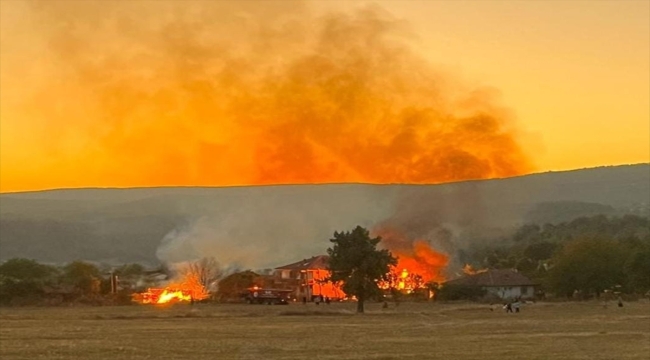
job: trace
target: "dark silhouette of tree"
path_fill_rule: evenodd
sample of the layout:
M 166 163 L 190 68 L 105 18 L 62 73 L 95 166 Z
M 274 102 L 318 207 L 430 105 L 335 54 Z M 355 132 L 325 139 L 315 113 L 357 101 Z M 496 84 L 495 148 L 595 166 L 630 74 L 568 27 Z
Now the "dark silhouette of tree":
M 547 241 L 542 241 L 540 242 L 532 243 L 524 250 L 523 255 L 527 258 L 536 262 L 538 261 L 550 259 L 558 247 L 558 244 Z
M 222 270 L 221 266 L 214 257 L 205 257 L 189 263 L 182 267 L 180 271 L 182 275 L 187 277 L 189 276 L 193 277 L 207 290 L 214 288 L 222 275 Z
M 331 275 L 329 280 L 335 283 L 342 282 L 342 288 L 344 292 L 357 298 L 357 313 L 364 313 L 364 301 L 378 297 L 381 293 L 376 281 L 385 280 L 391 266 L 396 265 L 397 259 L 387 250 L 378 250 L 377 245 L 381 242 L 381 237 L 371 238 L 367 229 L 358 226 L 350 232 L 334 232 L 334 238 L 329 240 L 335 245 L 327 250 L 330 257 L 329 262 L 329 268 Z

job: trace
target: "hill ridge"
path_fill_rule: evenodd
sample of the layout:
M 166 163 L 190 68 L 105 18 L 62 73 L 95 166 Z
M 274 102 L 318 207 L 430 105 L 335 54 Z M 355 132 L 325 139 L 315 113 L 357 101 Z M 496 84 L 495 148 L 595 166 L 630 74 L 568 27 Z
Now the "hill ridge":
M 529 222 L 570 220 L 578 216 L 638 214 L 646 216 L 650 213 L 650 164 L 636 164 L 524 175 L 518 177 L 437 184 L 315 184 L 267 186 L 80 189 L 52 190 L 37 192 L 0 194 L 0 261 L 14 257 L 26 257 L 48 262 L 64 262 L 79 259 L 98 261 L 156 263 L 160 261 L 177 261 L 208 254 L 225 263 L 237 264 L 243 267 L 261 268 L 323 253 L 333 232 L 360 225 L 372 229 L 387 221 L 429 241 L 437 248 L 448 252 L 505 234 L 516 226 Z

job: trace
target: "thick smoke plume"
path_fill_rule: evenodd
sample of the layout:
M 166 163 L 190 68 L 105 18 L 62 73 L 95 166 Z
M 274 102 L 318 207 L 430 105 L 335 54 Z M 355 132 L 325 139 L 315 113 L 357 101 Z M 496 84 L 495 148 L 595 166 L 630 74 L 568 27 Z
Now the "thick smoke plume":
M 263 184 L 356 182 L 371 183 L 433 183 L 518 175 L 532 170 L 509 112 L 500 105 L 495 90 L 467 86 L 431 66 L 413 48 L 407 25 L 379 8 L 365 7 L 351 13 L 313 14 L 305 2 L 239 1 L 47 1 L 3 3 L 2 91 L 20 86 L 19 96 L 3 99 L 3 123 L 21 123 L 40 130 L 31 136 L 34 154 L 40 155 L 38 174 L 49 173 L 51 185 L 64 186 L 252 185 Z M 287 247 L 287 241 L 328 238 L 332 232 L 359 224 L 374 227 L 374 232 L 385 237 L 387 246 L 403 257 L 431 259 L 430 245 L 449 253 L 458 234 L 451 228 L 469 220 L 452 214 L 455 205 L 405 193 L 389 212 L 384 204 L 380 214 L 322 214 L 322 219 L 305 218 L 318 204 L 289 215 L 250 199 L 233 214 L 217 209 L 196 215 L 188 226 L 168 234 L 157 254 L 164 261 L 181 261 L 206 255 L 243 265 L 272 264 L 268 254 L 290 261 L 296 252 L 323 252 L 309 242 Z M 27 172 L 20 179 L 4 173 L 5 183 L 34 181 Z M 433 272 L 446 264 L 444 256 L 435 261 Z M 30 51 L 5 52 L 10 46 L 20 50 L 28 42 Z M 358 211 L 373 211 L 369 199 Z M 285 199 L 275 199 L 267 204 L 286 204 Z
M 374 225 L 373 232 L 382 237 L 382 244 L 399 257 L 398 270 L 405 268 L 422 276 L 425 281 L 442 281 L 452 272 L 465 265 L 454 258 L 457 251 L 467 245 L 471 241 L 481 237 L 480 233 L 486 231 L 489 227 L 480 192 L 473 183 L 465 183 L 450 187 L 448 192 L 428 192 L 426 188 L 415 187 L 402 190 L 394 205 L 394 211 L 390 216 Z M 451 265 L 452 269 L 447 268 Z
M 531 170 L 508 113 L 498 104 L 494 90 L 467 87 L 433 68 L 412 49 L 407 25 L 377 7 L 366 7 L 352 13 L 312 14 L 306 2 L 198 1 L 47 1 L 4 3 L 3 49 L 23 49 L 28 42 L 31 54 L 3 50 L 3 90 L 20 87 L 20 95 L 3 102 L 3 122 L 21 122 L 40 130 L 31 134 L 34 151 L 43 153 L 40 173 L 48 172 L 56 186 L 250 185 L 255 184 L 353 182 L 376 183 L 431 183 L 516 175 Z M 25 21 L 4 21 L 12 15 Z

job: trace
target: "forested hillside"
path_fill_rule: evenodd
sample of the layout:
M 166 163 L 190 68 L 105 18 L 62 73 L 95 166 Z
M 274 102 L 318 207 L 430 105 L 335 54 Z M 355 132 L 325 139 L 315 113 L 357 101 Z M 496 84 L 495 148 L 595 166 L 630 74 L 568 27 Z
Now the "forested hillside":
M 78 189 L 6 194 L 0 195 L 0 261 L 19 256 L 49 263 L 62 263 L 80 259 L 116 263 L 138 262 L 155 265 L 161 261 L 188 259 L 203 251 L 226 262 L 236 262 L 246 267 L 267 267 L 324 252 L 334 231 L 361 225 L 371 229 L 378 223 L 397 218 L 431 226 L 424 234 L 432 234 L 441 227 L 454 236 L 445 243 L 430 238 L 434 245 L 439 244 L 448 252 L 483 244 L 501 236 L 507 236 L 519 226 L 529 223 L 538 224 L 543 234 L 547 233 L 546 223 L 556 224 L 580 217 L 597 215 L 618 216 L 629 214 L 648 216 L 650 207 L 650 164 L 641 164 L 538 174 L 506 179 L 475 181 L 435 185 L 377 185 L 355 184 L 268 186 L 217 188 Z M 542 236 L 524 232 L 516 237 Z

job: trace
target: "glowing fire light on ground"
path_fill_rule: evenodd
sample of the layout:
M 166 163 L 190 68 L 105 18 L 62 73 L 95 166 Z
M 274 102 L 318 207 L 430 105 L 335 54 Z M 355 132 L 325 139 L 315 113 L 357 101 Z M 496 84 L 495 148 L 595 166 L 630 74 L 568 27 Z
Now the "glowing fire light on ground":
M 192 301 L 193 298 L 190 292 L 182 290 L 178 290 L 167 288 L 163 289 L 159 288 L 150 288 L 146 290 L 148 291 L 135 295 L 137 296 L 133 299 L 137 302 L 144 304 L 162 304 L 181 301 Z
M 181 281 L 180 282 L 171 284 L 164 288 L 149 288 L 145 292 L 134 294 L 133 301 L 143 304 L 164 304 L 178 302 L 186 302 L 199 301 L 205 299 L 209 296 L 208 292 L 195 275 L 190 274 Z

